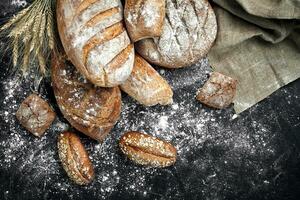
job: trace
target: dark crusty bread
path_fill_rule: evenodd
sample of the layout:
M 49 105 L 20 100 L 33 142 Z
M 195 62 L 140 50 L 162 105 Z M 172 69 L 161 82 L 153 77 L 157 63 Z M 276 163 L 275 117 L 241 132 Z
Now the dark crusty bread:
M 70 123 L 74 127 L 78 130 L 94 139 L 98 140 L 100 143 L 105 138 L 118 119 L 121 111 L 121 94 L 118 87 L 108 88 L 103 88 L 95 86 L 84 78 L 71 63 L 66 63 L 64 56 L 58 56 L 53 53 L 51 71 L 52 69 L 52 84 L 57 102 L 64 116 Z
M 120 0 L 57 0 L 57 21 L 60 38 L 68 57 L 77 69 L 89 80 L 96 85 L 103 87 L 113 87 L 121 84 L 129 77 L 134 63 L 134 48 L 131 42 L 123 24 L 123 9 Z
M 216 37 L 217 31 L 217 24 L 215 15 L 212 8 L 207 0 L 166 0 L 166 16 L 161 36 L 149 39 L 145 39 L 137 42 L 136 49 L 140 55 L 150 62 L 163 67 L 172 68 L 176 68 L 188 66 L 194 63 L 206 55 L 211 47 Z

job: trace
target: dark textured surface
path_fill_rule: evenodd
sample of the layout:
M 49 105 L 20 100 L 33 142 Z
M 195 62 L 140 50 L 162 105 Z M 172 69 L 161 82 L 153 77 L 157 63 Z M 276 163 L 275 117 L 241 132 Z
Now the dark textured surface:
M 110 135 L 103 144 L 99 144 L 80 134 L 95 166 L 96 179 L 91 185 L 84 187 L 74 185 L 68 178 L 62 168 L 58 159 L 56 141 L 58 133 L 62 131 L 66 125 L 66 121 L 62 118 L 56 105 L 49 80 L 43 81 L 39 92 L 55 109 L 59 116 L 42 139 L 36 138 L 22 128 L 16 120 L 14 114 L 20 104 L 31 92 L 33 77 L 26 80 L 15 81 L 8 73 L 10 55 L 6 55 L 0 64 L 0 93 L 0 125 L 1 129 L 0 138 L 0 199 L 196 199 L 300 199 L 300 107 L 299 103 L 300 95 L 300 79 L 294 82 L 276 92 L 262 102 L 233 119 L 233 109 L 229 108 L 221 111 L 208 108 L 195 101 L 195 91 L 206 81 L 210 70 L 206 60 L 192 67 L 176 70 L 164 70 L 158 69 L 161 74 L 167 78 L 174 90 L 174 105 L 165 107 L 156 106 L 149 109 L 139 105 L 123 93 L 123 103 L 122 116 Z M 123 157 L 118 149 L 117 142 L 121 134 L 130 130 L 137 130 L 149 133 L 172 142 L 178 150 L 178 160 L 174 167 L 163 169 L 150 169 L 134 165 Z M 17 8 L 6 1 L 0 1 L 0 18 L 9 15 Z

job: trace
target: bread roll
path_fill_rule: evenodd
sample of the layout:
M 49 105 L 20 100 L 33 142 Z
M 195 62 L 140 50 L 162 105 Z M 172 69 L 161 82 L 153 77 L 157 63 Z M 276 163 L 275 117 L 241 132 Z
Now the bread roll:
M 196 99 L 210 107 L 221 109 L 225 108 L 230 105 L 233 101 L 236 93 L 237 82 L 238 81 L 234 79 L 217 72 L 213 72 L 207 82 L 205 83 L 203 87 L 199 89 Z
M 165 18 L 165 0 L 142 0 L 138 1 L 134 0 L 126 0 L 124 12 L 124 16 L 127 30 L 132 41 L 135 42 L 142 39 L 160 36 L 162 32 L 163 23 Z
M 137 51 L 148 61 L 157 65 L 169 68 L 178 68 L 188 66 L 194 63 L 206 55 L 215 40 L 217 32 L 217 26 L 215 14 L 212 8 L 207 0 L 166 0 L 166 16 L 163 28 L 162 36 L 151 39 L 145 39 L 138 42 L 136 46 Z
M 94 169 L 92 163 L 86 150 L 84 146 L 81 142 L 79 137 L 75 134 L 71 132 L 64 132 L 59 135 L 58 140 L 58 153 L 63 167 L 67 174 L 70 178 L 72 180 L 77 184 L 82 185 L 86 185 L 92 182 L 95 176 Z
M 83 133 L 100 142 L 104 139 L 119 118 L 121 110 L 121 95 L 118 87 L 110 88 L 103 88 L 94 86 L 94 85 L 86 80 L 75 68 L 72 64 L 67 64 L 62 56 L 58 57 L 55 54 L 52 59 L 52 64 L 51 68 L 52 72 L 52 84 L 57 102 L 63 115 L 69 121 L 72 126 Z
M 56 115 L 55 114 L 47 102 L 40 97 L 36 94 L 32 94 L 26 98 L 21 104 L 17 112 L 16 111 L 16 116 L 20 123 L 30 132 L 34 135 L 38 137 L 39 137 L 43 136 L 45 132 L 50 126 L 54 120 Z
M 153 167 L 167 167 L 173 165 L 176 161 L 177 155 L 177 151 L 175 147 L 170 143 L 149 135 L 135 131 L 131 131 L 126 133 L 120 138 L 119 145 L 122 152 L 131 160 L 137 164 Z
M 130 76 L 134 61 L 134 49 L 131 43 L 122 21 L 123 19 L 123 9 L 120 0 L 57 0 L 57 20 L 59 35 L 65 50 L 68 57 L 78 70 L 89 80 L 97 86 L 106 87 L 114 87 L 124 82 Z
M 165 79 L 160 76 L 159 73 L 154 70 L 149 63 L 140 56 L 136 54 L 134 67 L 132 73 L 125 83 L 119 87 L 130 96 L 135 99 L 140 103 L 147 106 L 152 106 L 158 104 L 165 105 L 170 104 L 174 101 L 172 99 L 173 93 L 171 88 Z

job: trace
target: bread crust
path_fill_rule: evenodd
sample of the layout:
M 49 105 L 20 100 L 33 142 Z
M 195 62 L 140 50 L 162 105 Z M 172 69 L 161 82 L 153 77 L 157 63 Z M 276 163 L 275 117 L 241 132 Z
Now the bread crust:
M 233 101 L 236 94 L 237 80 L 234 79 L 230 77 L 217 72 L 213 72 L 208 80 L 204 85 L 203 87 L 198 90 L 197 94 L 196 99 L 210 107 L 215 108 L 222 109 L 228 107 Z
M 59 56 L 53 53 L 52 60 L 52 64 L 51 68 L 52 72 L 52 85 L 56 99 L 62 113 L 72 126 L 83 133 L 100 142 L 102 142 L 119 118 L 121 110 L 121 94 L 118 87 L 110 88 L 100 88 L 87 81 L 75 68 L 72 64 L 66 62 L 63 56 Z
M 57 0 L 57 18 L 58 30 L 63 46 L 68 57 L 74 65 L 86 78 L 97 86 L 106 87 L 113 87 L 121 84 L 129 77 L 134 63 L 134 48 L 125 29 L 123 22 L 123 9 L 120 0 L 103 0 L 99 1 L 93 0 Z M 114 68 L 110 67 L 112 62 L 114 62 Z
M 86 185 L 90 183 L 94 178 L 94 169 L 92 163 L 89 158 L 88 154 L 80 140 L 78 136 L 75 134 L 71 132 L 64 132 L 59 135 L 57 144 L 58 146 L 58 153 L 63 167 L 67 174 L 70 178 L 72 180 L 77 184 L 82 185 Z
M 124 134 L 121 138 L 119 142 L 120 147 L 122 152 L 131 160 L 136 163 L 142 165 L 154 167 L 167 167 L 172 165 L 176 162 L 177 152 L 176 148 L 171 144 L 167 142 L 146 134 L 134 131 L 131 131 Z
M 126 0 L 125 4 L 124 13 L 125 22 L 129 36 L 133 42 L 139 41 L 139 40 L 147 38 L 157 37 L 161 35 L 164 21 L 165 17 L 165 0 Z
M 166 0 L 166 17 L 165 19 L 162 33 L 160 37 L 156 37 L 139 41 L 136 45 L 136 49 L 138 53 L 151 63 L 168 68 L 179 68 L 191 65 L 206 55 L 213 44 L 217 33 L 217 24 L 215 15 L 212 8 L 207 0 Z
M 120 86 L 121 90 L 125 92 L 140 103 L 146 106 L 151 106 L 159 104 L 163 105 L 167 105 L 173 102 L 172 96 L 173 98 L 173 92 L 170 86 L 166 80 L 162 77 L 160 75 L 147 61 L 143 59 L 140 55 L 136 54 L 135 57 L 135 62 L 132 73 L 125 83 Z
M 16 116 L 20 123 L 30 132 L 34 135 L 38 137 L 39 137 L 43 136 L 45 132 L 50 126 L 55 118 L 56 115 L 47 102 L 40 97 L 36 94 L 32 94 L 26 98 L 21 104 L 17 112 L 16 111 Z

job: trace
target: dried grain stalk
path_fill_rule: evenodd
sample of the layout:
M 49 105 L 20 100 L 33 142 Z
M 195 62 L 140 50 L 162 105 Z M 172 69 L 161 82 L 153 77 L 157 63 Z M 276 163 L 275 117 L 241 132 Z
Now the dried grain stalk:
M 7 23 L 0 27 L 0 38 L 6 38 L 2 41 L 7 41 L 7 45 L 1 45 L 3 46 L 7 46 L 8 50 L 11 50 L 12 54 L 12 61 L 13 66 L 21 70 L 25 74 L 34 67 L 37 67 L 39 72 L 44 76 L 47 71 L 47 58 L 49 58 L 50 52 L 56 48 L 55 40 L 56 35 L 54 22 L 55 20 L 53 15 L 54 11 L 55 0 L 34 0 L 32 4 L 26 8 L 22 10 L 9 20 Z

